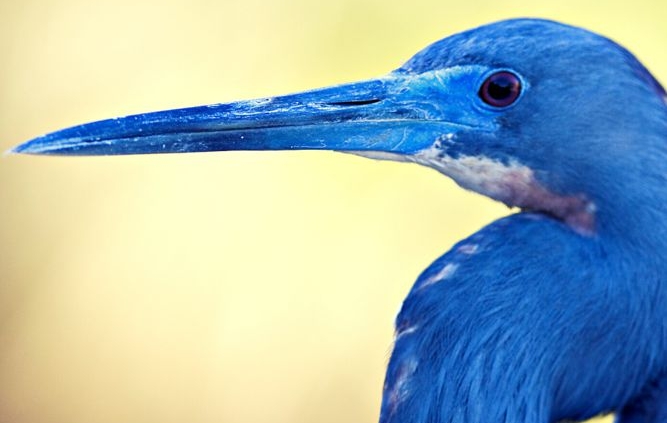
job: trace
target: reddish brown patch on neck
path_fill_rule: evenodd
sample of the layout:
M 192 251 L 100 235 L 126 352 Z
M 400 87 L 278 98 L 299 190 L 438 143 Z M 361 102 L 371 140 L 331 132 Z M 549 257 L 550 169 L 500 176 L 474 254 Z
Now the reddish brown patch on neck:
M 525 175 L 521 175 L 521 181 L 514 179 L 510 173 L 505 181 L 509 198 L 501 200 L 510 206 L 514 206 L 529 211 L 537 211 L 549 214 L 569 225 L 574 230 L 583 235 L 592 235 L 595 231 L 595 205 L 583 195 L 569 196 L 558 195 L 545 188 L 532 177 L 527 182 L 524 178 Z

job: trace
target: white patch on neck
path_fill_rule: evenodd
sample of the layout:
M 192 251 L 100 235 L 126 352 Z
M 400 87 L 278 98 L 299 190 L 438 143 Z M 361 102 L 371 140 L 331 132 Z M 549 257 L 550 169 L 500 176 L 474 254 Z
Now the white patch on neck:
M 426 287 L 437 283 L 447 279 L 451 277 L 455 273 L 459 266 L 458 264 L 454 263 L 448 263 L 437 273 L 425 280 L 420 284 L 419 289 L 422 289 Z
M 416 332 L 418 328 L 418 326 L 417 325 L 413 325 L 401 330 L 396 332 L 394 338 L 394 342 L 396 342 L 401 338 L 407 335 L 409 335 Z
M 444 153 L 441 146 L 437 143 L 433 146 L 417 153 L 411 158 L 416 162 L 431 167 L 452 178 L 462 187 L 479 193 L 501 202 L 510 207 L 518 207 L 522 209 L 546 212 L 560 219 L 581 235 L 592 235 L 595 230 L 595 216 L 596 206 L 583 195 L 560 195 L 551 191 L 536 180 L 533 170 L 515 161 L 505 163 L 483 156 L 461 156 L 454 158 Z
M 457 248 L 457 252 L 467 255 L 471 255 L 476 254 L 479 248 L 479 245 L 475 244 L 463 244 Z
M 418 366 L 417 360 L 411 357 L 405 360 L 400 367 L 398 374 L 394 382 L 393 386 L 389 387 L 388 397 L 387 397 L 392 412 L 394 412 L 400 403 L 407 398 L 409 392 L 408 387 L 408 383 Z
M 531 169 L 516 162 L 506 164 L 494 159 L 483 156 L 461 156 L 457 158 L 453 158 L 443 153 L 440 148 L 433 147 L 414 154 L 413 161 L 431 167 L 448 176 L 464 188 L 477 192 L 502 202 L 509 206 L 518 206 L 517 196 L 521 196 L 521 192 L 527 192 L 534 182 L 534 175 Z
M 418 163 L 435 169 L 449 177 L 464 188 L 482 194 L 505 204 L 509 207 L 518 207 L 525 210 L 540 211 L 548 213 L 560 219 L 581 235 L 592 235 L 595 230 L 595 204 L 589 201 L 585 195 L 561 195 L 550 191 L 537 181 L 532 169 L 516 161 L 506 163 L 484 156 L 460 156 L 455 158 L 448 155 L 444 144 L 453 142 L 454 135 L 446 134 L 435 141 L 432 146 L 411 155 L 407 155 L 388 152 L 360 151 L 350 151 L 349 153 L 375 159 Z

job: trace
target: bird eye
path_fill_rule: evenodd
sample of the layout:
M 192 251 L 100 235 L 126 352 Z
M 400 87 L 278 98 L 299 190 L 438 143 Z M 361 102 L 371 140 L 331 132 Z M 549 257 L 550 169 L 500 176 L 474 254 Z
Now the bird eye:
M 514 74 L 507 71 L 501 71 L 491 75 L 485 80 L 480 89 L 479 94 L 480 98 L 486 103 L 495 107 L 506 107 L 514 103 L 521 93 L 521 80 Z

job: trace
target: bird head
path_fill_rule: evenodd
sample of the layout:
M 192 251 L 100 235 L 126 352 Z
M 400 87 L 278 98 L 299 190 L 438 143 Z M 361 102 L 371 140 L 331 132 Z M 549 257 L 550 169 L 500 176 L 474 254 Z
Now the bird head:
M 434 168 L 455 180 L 458 184 L 511 206 L 546 213 L 583 235 L 595 233 L 599 215 L 620 196 L 638 200 L 652 193 L 646 178 L 664 187 L 667 153 L 667 112 L 664 89 L 629 52 L 608 39 L 585 30 L 545 20 L 519 19 L 495 23 L 451 36 L 424 48 L 400 68 L 381 78 L 284 96 L 136 115 L 96 122 L 65 129 L 29 141 L 11 150 L 18 153 L 64 155 L 106 155 L 244 150 L 331 150 L 353 153 L 372 158 L 414 162 Z

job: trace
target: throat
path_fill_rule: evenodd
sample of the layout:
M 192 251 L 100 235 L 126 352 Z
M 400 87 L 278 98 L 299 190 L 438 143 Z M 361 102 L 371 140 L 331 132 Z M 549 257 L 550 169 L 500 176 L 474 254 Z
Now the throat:
M 517 207 L 526 211 L 541 212 L 550 215 L 566 224 L 581 235 L 592 235 L 595 231 L 595 204 L 583 195 L 560 195 L 549 190 L 535 178 L 533 170 L 517 162 L 504 163 L 484 156 L 461 156 L 454 158 L 446 155 L 439 149 L 428 149 L 413 155 L 415 162 L 431 167 L 448 176 L 464 188 L 481 194 L 503 203 L 509 207 Z
M 510 207 L 515 207 L 528 211 L 545 213 L 566 224 L 577 233 L 590 236 L 595 233 L 596 219 L 596 205 L 584 195 L 562 195 L 552 192 L 541 184 L 535 177 L 532 169 L 517 162 L 506 163 L 483 156 L 459 156 L 455 158 L 447 155 L 437 142 L 432 148 L 426 149 L 411 155 L 371 151 L 347 151 L 350 153 L 372 159 L 411 162 L 430 167 L 453 179 L 459 186 L 499 201 Z

